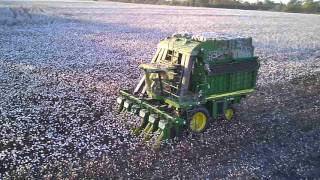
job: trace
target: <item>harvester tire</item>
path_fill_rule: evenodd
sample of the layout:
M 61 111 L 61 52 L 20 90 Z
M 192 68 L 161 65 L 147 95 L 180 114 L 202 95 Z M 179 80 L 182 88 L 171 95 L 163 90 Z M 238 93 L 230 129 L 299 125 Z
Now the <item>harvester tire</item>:
M 187 112 L 187 123 L 188 129 L 192 132 L 199 133 L 203 132 L 207 129 L 210 119 L 210 115 L 207 109 L 203 107 L 197 107 Z
M 224 118 L 229 121 L 230 121 L 234 118 L 235 110 L 233 107 L 230 107 L 224 110 Z

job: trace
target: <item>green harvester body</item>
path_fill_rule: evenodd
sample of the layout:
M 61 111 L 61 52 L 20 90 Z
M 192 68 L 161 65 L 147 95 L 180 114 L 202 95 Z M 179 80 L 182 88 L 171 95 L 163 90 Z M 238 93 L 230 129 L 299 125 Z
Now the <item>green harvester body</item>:
M 242 37 L 233 37 L 223 36 L 211 33 L 194 36 L 190 34 L 175 34 L 161 41 L 158 45 L 157 51 L 150 64 L 142 64 L 138 67 L 144 71 L 144 75 L 134 90 L 121 90 L 117 101 L 120 111 L 128 111 L 142 117 L 141 121 L 134 128 L 134 134 L 138 135 L 143 134 L 147 140 L 157 135 L 155 147 L 158 147 L 161 140 L 168 139 L 180 135 L 183 130 L 188 129 L 194 132 L 200 132 L 204 131 L 210 121 L 223 117 L 227 119 L 231 119 L 234 113 L 233 105 L 238 103 L 250 93 L 253 92 L 256 85 L 257 74 L 259 67 L 258 58 L 254 56 L 254 48 L 252 45 L 252 38 Z

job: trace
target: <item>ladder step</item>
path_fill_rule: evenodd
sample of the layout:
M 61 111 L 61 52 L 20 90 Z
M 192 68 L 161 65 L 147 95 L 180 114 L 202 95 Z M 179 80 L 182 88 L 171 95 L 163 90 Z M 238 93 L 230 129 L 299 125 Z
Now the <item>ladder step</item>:
M 178 98 L 179 96 L 174 94 L 169 91 L 165 90 L 162 91 Z
M 178 87 L 179 86 L 175 86 L 167 82 L 163 81 L 162 82 L 162 83 L 176 89 L 177 91 Z

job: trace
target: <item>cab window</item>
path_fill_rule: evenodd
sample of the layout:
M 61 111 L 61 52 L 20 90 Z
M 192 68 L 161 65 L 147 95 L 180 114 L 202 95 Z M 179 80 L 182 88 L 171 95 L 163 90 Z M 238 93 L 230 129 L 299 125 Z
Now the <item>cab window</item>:
M 165 60 L 170 61 L 172 60 L 173 55 L 173 51 L 172 50 L 168 50 L 166 55 Z

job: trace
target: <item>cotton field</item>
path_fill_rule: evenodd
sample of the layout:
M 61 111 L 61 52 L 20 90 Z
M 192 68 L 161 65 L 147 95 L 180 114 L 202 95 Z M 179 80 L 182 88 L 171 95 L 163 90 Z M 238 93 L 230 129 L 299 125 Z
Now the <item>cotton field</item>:
M 215 178 L 302 179 L 320 178 L 320 15 L 314 15 L 256 11 L 164 6 L 87 1 L 0 1 L 0 179 L 19 178 L 100 178 L 104 177 L 125 178 L 175 178 L 190 179 Z M 238 106 L 235 120 L 231 123 L 221 119 L 214 122 L 204 134 L 189 134 L 184 137 L 164 143 L 160 152 L 154 152 L 137 137 L 132 136 L 130 126 L 136 119 L 128 115 L 117 115 L 114 106 L 119 88 L 133 88 L 138 81 L 141 73 L 138 68 L 138 64 L 149 62 L 155 52 L 158 41 L 174 33 L 184 31 L 196 33 L 209 32 L 227 33 L 253 37 L 256 55 L 260 58 L 261 66 L 259 74 L 257 90 Z

